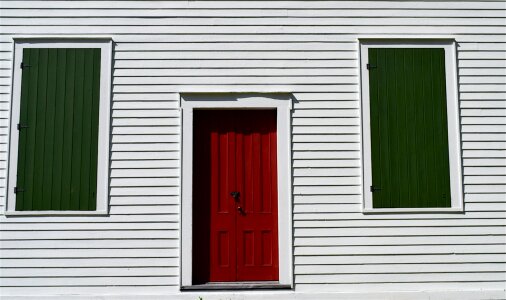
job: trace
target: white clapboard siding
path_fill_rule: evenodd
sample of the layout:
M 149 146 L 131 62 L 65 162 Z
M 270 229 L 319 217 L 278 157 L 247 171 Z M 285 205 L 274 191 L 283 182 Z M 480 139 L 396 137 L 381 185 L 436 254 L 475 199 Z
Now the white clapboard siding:
M 141 267 L 168 267 L 170 268 L 178 266 L 178 258 L 97 258 L 75 259 L 70 260 L 54 258 L 48 258 L 44 259 L 3 259 L 0 263 L 1 266 L 5 268 L 16 269 L 16 267 L 20 268 L 37 268 L 41 269 L 46 268 L 78 268 L 89 267 L 89 265 L 100 267 L 118 267 L 122 268 Z
M 498 236 L 467 236 L 464 242 L 461 237 L 449 236 L 420 236 L 398 237 L 388 237 L 382 236 L 380 237 L 370 237 L 366 240 L 360 237 L 329 237 L 321 238 L 315 237 L 299 238 L 295 239 L 294 245 L 299 247 L 304 246 L 328 246 L 339 245 L 362 246 L 384 246 L 386 245 L 391 246 L 400 245 L 404 246 L 409 245 L 452 245 L 459 243 L 463 245 L 490 244 L 494 244 L 498 242 Z M 499 238 L 502 242 L 506 240 L 506 236 L 500 236 Z M 505 266 L 499 266 L 503 268 Z
M 259 20 L 248 18 L 233 18 L 225 19 L 203 18 L 191 18 L 186 19 L 178 18 L 154 18 L 150 19 L 136 18 L 118 18 L 106 20 L 98 18 L 74 18 L 73 26 L 100 26 L 123 25 L 128 21 L 129 26 L 163 26 L 170 25 L 175 26 L 224 25 L 228 26 L 277 25 L 293 26 L 308 25 L 316 26 L 329 25 L 369 25 L 373 26 L 378 25 L 395 25 L 399 26 L 406 25 L 421 26 L 422 24 L 433 25 L 467 25 L 468 20 L 465 18 L 454 18 L 447 20 L 442 20 L 435 18 L 414 18 L 406 20 L 402 20 L 389 18 L 372 18 L 368 19 L 352 18 L 334 18 L 330 17 L 312 18 L 286 17 L 282 19 L 274 17 L 265 17 Z M 35 26 L 45 26 L 67 25 L 68 21 L 65 18 L 32 19 L 28 24 Z M 492 26 L 503 25 L 500 18 L 488 18 L 481 21 L 480 25 L 485 26 Z M 4 25 L 18 26 L 27 25 L 21 19 L 3 19 L 0 23 Z
M 183 295 L 179 291 L 180 275 L 181 115 L 179 104 L 181 92 L 254 92 L 290 92 L 294 98 L 291 122 L 294 274 L 294 291 L 281 294 L 290 299 L 298 292 L 358 292 L 504 290 L 506 279 L 506 66 L 505 1 L 303 1 L 14 1 L 4 0 L 0 5 L 0 213 L 4 209 L 7 165 L 13 54 L 12 37 L 16 35 L 52 36 L 79 35 L 106 35 L 114 39 L 113 83 L 112 90 L 109 216 L 15 217 L 0 216 L 0 287 L 2 295 L 170 295 L 191 299 L 219 297 L 207 292 Z M 359 48 L 358 37 L 454 37 L 457 43 L 458 79 L 465 213 L 411 214 L 362 214 L 362 174 Z M 263 295 L 274 297 L 279 294 L 267 291 Z

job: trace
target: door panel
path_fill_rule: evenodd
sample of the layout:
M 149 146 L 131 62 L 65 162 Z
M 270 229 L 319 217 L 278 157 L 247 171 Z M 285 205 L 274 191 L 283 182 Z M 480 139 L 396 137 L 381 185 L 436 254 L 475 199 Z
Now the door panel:
M 234 155 L 235 135 L 223 113 L 217 111 L 213 114 L 196 111 L 194 129 L 194 152 L 193 215 L 194 225 L 193 270 L 195 283 L 202 283 L 210 281 L 235 281 L 235 275 L 235 212 L 234 204 L 230 200 L 229 192 L 234 188 L 232 179 L 235 172 L 233 163 Z
M 193 280 L 194 284 L 210 282 L 278 280 L 277 198 L 276 121 L 276 112 L 263 110 L 243 111 L 234 110 L 222 111 L 194 111 L 194 130 L 193 229 Z M 238 192 L 235 196 L 231 192 Z
M 240 202 L 244 211 L 237 219 L 238 250 L 237 273 L 238 281 L 259 280 L 278 280 L 277 257 L 277 200 L 276 121 L 275 111 L 244 111 L 237 123 L 237 157 L 236 162 L 238 186 L 241 193 Z M 276 242 L 272 243 L 275 237 Z

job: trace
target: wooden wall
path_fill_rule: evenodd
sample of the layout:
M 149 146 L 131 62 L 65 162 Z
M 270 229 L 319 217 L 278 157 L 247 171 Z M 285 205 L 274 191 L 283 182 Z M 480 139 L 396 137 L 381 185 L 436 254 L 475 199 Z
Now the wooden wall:
M 110 217 L 0 217 L 1 268 L 0 283 L 3 295 L 105 294 L 179 294 L 180 127 L 179 92 L 293 92 L 295 99 L 292 123 L 295 292 L 353 292 L 471 290 L 505 290 L 506 145 L 506 70 L 505 1 L 5 1 L 0 2 L 0 193 L 5 194 L 13 48 L 12 37 L 16 35 L 56 36 L 65 35 L 110 35 L 114 41 L 112 127 L 110 195 Z M 429 36 L 453 37 L 457 41 L 465 205 L 465 214 L 409 214 L 365 215 L 361 213 L 361 165 L 358 37 L 400 35 L 410 38 Z M 0 205 L 6 204 L 2 195 Z

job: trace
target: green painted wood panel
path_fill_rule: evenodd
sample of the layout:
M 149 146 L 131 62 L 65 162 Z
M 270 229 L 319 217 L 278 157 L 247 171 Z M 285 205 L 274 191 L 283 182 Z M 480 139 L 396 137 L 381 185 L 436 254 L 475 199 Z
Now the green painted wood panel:
M 450 189 L 446 95 L 444 49 L 432 48 L 414 49 L 392 48 L 371 48 L 368 55 L 370 67 L 369 72 L 371 137 L 372 175 L 373 188 L 377 189 L 373 193 L 373 208 L 414 208 L 451 207 Z
M 23 64 L 29 66 L 22 69 L 22 77 L 19 138 L 17 178 L 16 211 L 70 210 L 81 211 L 96 211 L 99 94 L 100 90 L 100 64 L 101 54 L 100 49 L 73 48 L 69 49 L 53 48 L 26 48 L 23 52 Z

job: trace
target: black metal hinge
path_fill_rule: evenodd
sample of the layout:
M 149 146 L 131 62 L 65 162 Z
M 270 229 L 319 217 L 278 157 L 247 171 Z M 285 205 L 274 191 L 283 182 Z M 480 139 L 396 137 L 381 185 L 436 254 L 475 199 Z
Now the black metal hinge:
M 29 128 L 29 126 L 28 125 L 18 124 L 17 125 L 17 130 L 26 129 L 24 128 Z
M 372 65 L 368 63 L 366 66 L 368 70 L 375 68 L 376 68 L 376 65 Z
M 16 187 L 14 187 L 14 192 L 15 194 L 20 193 L 25 191 L 26 190 Z
M 379 191 L 382 189 L 371 185 L 370 187 L 370 191 L 373 192 Z
M 21 62 L 20 67 L 22 69 L 26 68 L 31 67 L 31 65 L 23 64 L 25 63 Z

